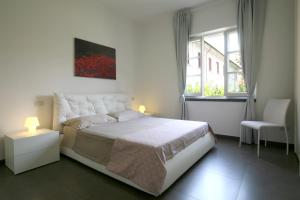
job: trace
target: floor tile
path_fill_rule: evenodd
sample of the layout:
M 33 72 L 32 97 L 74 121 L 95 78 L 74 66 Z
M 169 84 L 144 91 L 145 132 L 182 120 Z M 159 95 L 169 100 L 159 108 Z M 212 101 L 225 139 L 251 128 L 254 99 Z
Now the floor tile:
M 240 200 L 279 199 L 300 199 L 300 179 L 298 175 L 298 160 L 293 152 L 286 156 L 284 146 L 280 147 L 276 147 L 271 145 L 266 148 L 262 146 L 261 151 L 261 157 L 257 159 L 256 152 L 256 145 L 243 145 L 239 149 L 237 140 L 229 138 L 218 138 L 218 142 L 216 146 L 192 167 L 164 193 L 158 197 L 154 197 L 100 173 L 80 163 L 66 157 L 62 156 L 61 161 L 32 170 L 15 176 L 4 164 L 0 165 L 0 194 L 1 200 L 70 200 L 94 200 L 103 199 L 112 200 L 116 199 L 129 200 L 228 200 L 238 199 Z
M 241 182 L 239 180 L 231 179 L 219 174 L 206 171 L 201 171 L 201 170 L 196 173 L 194 171 L 181 179 L 179 183 L 173 186 L 173 189 L 179 191 L 183 192 L 183 193 L 198 199 L 222 200 L 223 199 L 234 199 L 237 197 L 240 185 Z

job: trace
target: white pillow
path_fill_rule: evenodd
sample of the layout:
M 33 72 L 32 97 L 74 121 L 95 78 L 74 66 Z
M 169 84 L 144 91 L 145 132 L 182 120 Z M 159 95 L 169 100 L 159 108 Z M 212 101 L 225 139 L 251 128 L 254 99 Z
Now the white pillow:
M 97 115 L 84 116 L 70 119 L 64 122 L 63 124 L 67 126 L 70 126 L 76 129 L 80 129 L 87 128 L 93 126 L 99 125 L 105 123 L 111 123 L 116 122 L 118 121 L 114 118 L 110 116 L 106 115 L 99 114 Z
M 119 122 L 126 121 L 134 119 L 137 119 L 145 116 L 145 115 L 139 112 L 138 112 L 131 110 L 127 110 L 119 112 L 118 112 L 107 114 L 110 116 L 118 120 Z

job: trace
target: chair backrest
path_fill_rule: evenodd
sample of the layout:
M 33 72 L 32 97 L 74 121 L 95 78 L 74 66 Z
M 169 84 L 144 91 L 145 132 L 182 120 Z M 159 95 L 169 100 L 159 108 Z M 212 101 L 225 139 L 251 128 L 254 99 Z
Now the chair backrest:
M 268 101 L 266 107 L 265 106 L 263 117 L 263 121 L 265 121 L 285 126 L 286 122 L 286 115 L 287 111 L 290 101 L 290 99 L 272 99 Z

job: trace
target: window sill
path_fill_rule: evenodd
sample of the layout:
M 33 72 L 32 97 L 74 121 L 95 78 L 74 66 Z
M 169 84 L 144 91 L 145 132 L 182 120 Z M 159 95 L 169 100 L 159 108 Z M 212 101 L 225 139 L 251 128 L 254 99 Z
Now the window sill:
M 247 98 L 248 97 L 210 97 L 194 96 L 186 96 L 186 101 L 208 101 L 225 102 L 246 102 Z

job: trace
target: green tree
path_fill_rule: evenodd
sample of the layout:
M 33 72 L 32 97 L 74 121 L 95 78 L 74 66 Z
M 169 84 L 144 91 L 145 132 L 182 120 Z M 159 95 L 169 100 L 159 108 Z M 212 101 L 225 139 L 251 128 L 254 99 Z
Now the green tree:
M 200 83 L 198 82 L 197 81 L 195 85 L 189 84 L 186 86 L 186 93 L 191 94 L 195 94 L 200 93 L 201 88 L 200 87 Z
M 207 83 L 206 85 L 205 83 L 204 92 L 204 96 L 224 96 L 224 87 L 220 87 L 211 85 L 212 84 Z
M 196 93 L 200 93 L 200 84 L 198 81 L 195 85 L 193 92 Z
M 212 85 L 213 84 L 206 83 L 204 89 L 204 96 L 224 96 L 224 87 L 220 87 Z M 191 94 L 199 94 L 201 90 L 200 83 L 198 82 L 197 81 L 194 85 L 190 84 L 189 83 L 186 87 L 186 93 Z
M 188 84 L 186 87 L 185 91 L 187 92 L 185 93 L 192 93 L 193 89 L 191 84 Z
M 238 87 L 239 85 L 239 92 L 246 92 L 246 87 L 244 81 L 240 81 Z

